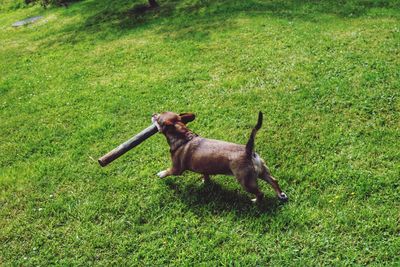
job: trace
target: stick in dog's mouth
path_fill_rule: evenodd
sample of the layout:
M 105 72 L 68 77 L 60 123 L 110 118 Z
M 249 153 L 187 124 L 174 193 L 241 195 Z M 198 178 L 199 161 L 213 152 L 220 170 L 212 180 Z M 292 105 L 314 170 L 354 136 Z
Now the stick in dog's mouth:
M 158 131 L 158 132 L 162 132 L 162 128 L 161 127 L 157 121 L 156 117 L 153 115 L 153 117 L 151 119 L 152 123 L 157 127 Z
M 159 131 L 159 125 L 154 123 L 153 119 L 152 117 L 153 124 L 148 127 L 122 144 L 117 147 L 100 158 L 98 160 L 99 164 L 103 167 L 107 165 L 125 153 L 138 145 Z

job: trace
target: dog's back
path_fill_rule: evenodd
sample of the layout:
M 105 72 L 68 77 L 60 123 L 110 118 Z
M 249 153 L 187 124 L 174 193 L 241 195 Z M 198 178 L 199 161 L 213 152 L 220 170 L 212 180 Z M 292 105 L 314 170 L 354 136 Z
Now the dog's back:
M 174 157 L 178 157 L 183 159 L 185 167 L 189 170 L 200 173 L 212 175 L 213 174 L 223 174 L 232 175 L 232 165 L 238 165 L 242 160 L 244 165 L 249 163 L 245 146 L 218 140 L 217 140 L 198 137 L 174 153 Z

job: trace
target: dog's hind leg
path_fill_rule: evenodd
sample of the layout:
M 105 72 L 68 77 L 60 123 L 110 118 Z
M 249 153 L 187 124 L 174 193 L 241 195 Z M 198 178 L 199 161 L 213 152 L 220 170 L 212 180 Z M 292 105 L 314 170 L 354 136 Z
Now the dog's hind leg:
M 269 183 L 275 191 L 279 200 L 283 201 L 287 201 L 288 199 L 287 195 L 282 191 L 276 179 L 273 177 L 268 169 L 264 163 L 262 166 L 262 170 L 260 175 L 259 178 Z
M 258 187 L 256 175 L 251 171 L 247 171 L 249 172 L 242 172 L 235 174 L 235 175 L 237 179 L 245 190 L 250 193 L 255 195 L 257 197 L 251 200 L 254 202 L 259 202 L 263 199 L 264 195 L 259 189 Z
M 202 178 L 202 182 L 206 184 L 210 182 L 210 176 L 207 174 L 203 174 Z

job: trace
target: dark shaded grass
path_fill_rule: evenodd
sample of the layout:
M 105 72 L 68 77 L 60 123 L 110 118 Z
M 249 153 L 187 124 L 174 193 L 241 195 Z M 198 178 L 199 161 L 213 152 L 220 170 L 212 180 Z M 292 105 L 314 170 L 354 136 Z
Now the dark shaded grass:
M 392 11 L 392 16 L 398 16 L 400 7 L 398 1 L 276 1 L 206 1 L 200 0 L 198 1 L 162 1 L 160 8 L 149 8 L 141 1 L 121 1 L 117 4 L 105 1 L 86 1 L 78 5 L 72 5 L 64 14 L 75 16 L 78 12 L 85 20 L 81 25 L 71 25 L 61 28 L 55 40 L 49 41 L 49 45 L 59 42 L 75 44 L 82 36 L 89 37 L 78 33 L 90 33 L 95 41 L 106 40 L 111 40 L 140 29 L 161 25 L 160 34 L 172 35 L 176 38 L 191 39 L 195 41 L 206 40 L 210 32 L 234 27 L 230 21 L 236 17 L 245 15 L 260 16 L 265 15 L 285 20 L 298 20 L 319 23 L 326 19 L 326 16 L 336 16 L 344 18 L 354 18 L 365 15 L 374 8 L 378 11 L 374 15 L 379 16 L 379 9 L 385 8 Z M 52 36 L 56 35 L 52 31 Z

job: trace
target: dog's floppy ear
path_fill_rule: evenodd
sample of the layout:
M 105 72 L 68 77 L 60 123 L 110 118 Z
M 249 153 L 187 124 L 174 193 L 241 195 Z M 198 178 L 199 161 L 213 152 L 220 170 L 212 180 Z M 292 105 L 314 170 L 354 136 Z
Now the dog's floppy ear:
M 182 113 L 178 115 L 181 117 L 181 120 L 184 124 L 188 124 L 186 123 L 193 121 L 195 119 L 195 115 L 192 113 Z

